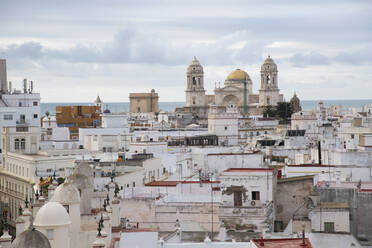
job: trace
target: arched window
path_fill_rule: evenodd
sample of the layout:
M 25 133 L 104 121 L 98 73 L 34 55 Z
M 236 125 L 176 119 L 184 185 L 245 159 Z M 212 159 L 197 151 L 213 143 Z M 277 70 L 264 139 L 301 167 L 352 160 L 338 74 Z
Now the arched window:
M 191 78 L 193 79 L 193 85 L 196 85 L 196 78 L 195 77 Z
M 21 150 L 25 150 L 25 139 L 21 139 Z
M 271 98 L 267 97 L 267 104 L 270 105 L 270 99 Z
M 15 139 L 15 150 L 19 150 L 20 148 L 20 144 L 19 139 Z

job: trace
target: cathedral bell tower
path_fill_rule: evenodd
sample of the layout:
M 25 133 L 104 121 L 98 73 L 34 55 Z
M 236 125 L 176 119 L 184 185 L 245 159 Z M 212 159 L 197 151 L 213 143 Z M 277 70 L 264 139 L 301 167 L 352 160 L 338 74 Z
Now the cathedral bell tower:
M 283 100 L 283 96 L 279 94 L 278 82 L 277 75 L 278 75 L 277 66 L 274 62 L 273 59 L 268 56 L 261 67 L 261 87 L 259 91 L 259 105 L 261 106 L 274 105 L 272 106 L 277 105 L 277 103 Z
M 187 87 L 185 91 L 186 93 L 186 107 L 196 107 L 205 106 L 205 100 L 204 79 L 204 75 L 203 68 L 198 61 L 195 56 L 193 60 L 187 70 Z

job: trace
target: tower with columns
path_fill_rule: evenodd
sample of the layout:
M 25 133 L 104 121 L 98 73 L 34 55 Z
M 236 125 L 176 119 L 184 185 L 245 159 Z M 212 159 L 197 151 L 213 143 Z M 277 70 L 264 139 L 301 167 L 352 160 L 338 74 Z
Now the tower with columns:
M 205 106 L 205 100 L 204 79 L 204 75 L 203 68 L 198 61 L 195 56 L 193 60 L 187 70 L 187 87 L 185 93 L 186 91 L 186 107 L 196 107 Z
M 273 105 L 273 106 L 278 104 L 276 103 L 283 101 L 283 95 L 279 94 L 278 81 L 278 73 L 277 66 L 274 61 L 270 56 L 268 56 L 261 67 L 261 86 L 259 92 L 259 105 L 262 106 Z

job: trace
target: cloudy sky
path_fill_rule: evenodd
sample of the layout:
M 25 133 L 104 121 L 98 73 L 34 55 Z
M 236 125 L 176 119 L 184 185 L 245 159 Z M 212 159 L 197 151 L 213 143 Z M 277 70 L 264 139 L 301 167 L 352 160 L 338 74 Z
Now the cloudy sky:
M 372 99 L 372 0 L 336 0 L 332 1 L 322 0 L 303 1 L 293 0 L 250 1 L 246 0 L 135 0 L 100 0 L 28 1 L 0 0 L 0 57 L 7 58 L 8 78 L 17 88 L 21 88 L 21 80 L 25 78 L 35 81 L 43 102 L 91 102 L 99 94 L 105 102 L 128 101 L 129 92 L 146 92 L 154 88 L 160 95 L 160 101 L 183 101 L 186 82 L 185 71 L 193 56 L 197 56 L 204 68 L 206 93 L 212 93 L 216 82 L 223 82 L 230 71 L 237 68 L 247 71 L 252 78 L 254 90 L 258 90 L 260 66 L 268 54 L 276 61 L 279 72 L 279 85 L 287 100 L 296 92 L 301 99 Z

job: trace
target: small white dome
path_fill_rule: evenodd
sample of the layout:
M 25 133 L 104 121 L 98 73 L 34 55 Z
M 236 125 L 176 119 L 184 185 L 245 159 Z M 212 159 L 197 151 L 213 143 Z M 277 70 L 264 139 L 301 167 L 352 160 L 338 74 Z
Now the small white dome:
M 34 223 L 34 226 L 38 227 L 49 226 L 60 226 L 67 225 L 71 223 L 69 216 L 66 210 L 60 203 L 56 202 L 49 202 L 40 208 L 36 215 Z
M 80 195 L 78 189 L 73 184 L 68 182 L 64 182 L 64 183 L 60 185 L 55 189 L 52 200 L 50 201 L 58 202 L 64 205 L 68 205 L 73 204 L 80 203 Z
M 19 234 L 21 235 L 17 235 L 16 239 L 12 242 L 11 247 L 12 248 L 25 248 L 23 247 L 32 248 L 51 248 L 50 242 L 44 234 L 34 229 L 29 229 Z

